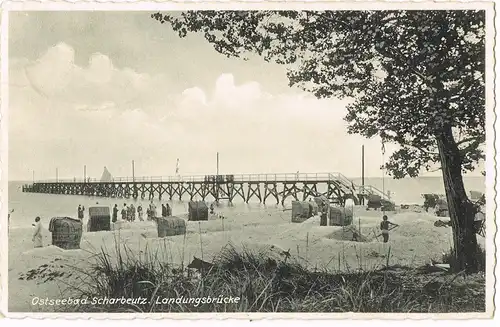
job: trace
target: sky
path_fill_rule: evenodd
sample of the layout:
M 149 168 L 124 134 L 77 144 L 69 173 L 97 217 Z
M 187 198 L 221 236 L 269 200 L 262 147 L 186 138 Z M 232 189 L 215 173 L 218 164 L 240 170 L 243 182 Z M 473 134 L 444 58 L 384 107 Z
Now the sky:
M 135 176 L 173 176 L 179 157 L 181 175 L 213 174 L 216 170 L 216 152 L 220 153 L 220 174 L 256 173 L 339 172 L 350 177 L 361 176 L 361 146 L 365 145 L 365 176 L 382 177 L 380 166 L 396 146 L 386 144 L 386 156 L 382 156 L 380 139 L 347 134 L 344 119 L 348 100 L 332 99 L 317 99 L 308 93 L 288 87 L 285 67 L 254 57 L 247 61 L 221 56 L 198 34 L 181 39 L 166 25 L 162 25 L 150 18 L 150 13 L 60 12 L 11 12 L 9 21 L 9 180 L 31 180 L 34 170 L 36 179 L 53 179 L 57 167 L 59 178 L 82 178 L 85 164 L 88 176 L 99 178 L 105 165 L 113 176 L 131 176 L 131 160 L 135 161 Z

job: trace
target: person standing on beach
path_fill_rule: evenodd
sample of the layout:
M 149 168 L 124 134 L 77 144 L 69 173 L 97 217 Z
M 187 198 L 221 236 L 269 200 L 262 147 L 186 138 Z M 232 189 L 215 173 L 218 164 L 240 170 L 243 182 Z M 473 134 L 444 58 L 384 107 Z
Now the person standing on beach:
M 172 216 L 172 210 L 169 204 L 167 202 L 166 206 L 167 210 L 167 216 Z
M 153 200 L 151 200 L 150 207 L 151 218 L 153 219 L 156 218 L 157 214 L 156 211 L 156 207 L 153 202 Z
M 166 204 L 162 204 L 162 217 L 167 217 L 167 209 L 165 205 Z
M 141 204 L 139 204 L 137 208 L 138 217 L 139 221 L 143 221 L 143 213 Z
M 84 207 L 83 209 L 81 205 L 79 205 L 77 211 L 77 216 L 81 221 L 84 217 L 83 216 Z
M 117 205 L 116 203 L 115 206 L 113 208 L 112 221 L 113 223 L 117 221 L 118 210 Z
M 8 214 L 8 227 L 10 227 L 10 217 L 11 215 L 14 211 L 14 209 L 12 209 Z
M 127 208 L 126 204 L 124 204 L 123 209 L 121 211 L 122 220 L 127 220 Z
M 392 229 L 391 226 L 394 228 L 400 225 L 398 225 L 393 223 L 389 221 L 387 215 L 383 215 L 383 220 L 380 225 L 380 228 L 382 232 L 383 240 L 384 243 L 387 243 L 389 239 L 389 230 Z
M 320 226 L 328 226 L 329 224 L 328 217 L 328 213 L 329 207 L 326 205 L 325 204 L 322 208 L 322 210 L 319 210 L 318 214 L 320 215 Z
M 135 211 L 135 206 L 132 204 L 131 203 L 129 210 L 130 208 L 130 217 L 131 221 L 135 221 L 136 212 Z
M 132 219 L 131 207 L 130 205 L 126 207 L 126 213 L 127 221 L 129 221 L 129 223 Z
M 35 220 L 35 224 L 33 224 L 34 228 L 32 240 L 34 244 L 34 248 L 39 248 L 43 246 L 42 241 L 42 228 L 40 220 L 40 217 L 36 217 Z

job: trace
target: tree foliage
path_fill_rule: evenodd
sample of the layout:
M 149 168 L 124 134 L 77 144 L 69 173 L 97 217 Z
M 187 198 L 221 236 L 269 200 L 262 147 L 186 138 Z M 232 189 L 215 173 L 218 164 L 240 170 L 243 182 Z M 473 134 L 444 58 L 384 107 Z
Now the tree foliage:
M 485 11 L 441 11 L 193 11 L 171 14 L 156 13 L 151 16 L 162 23 L 169 23 L 181 38 L 192 32 L 202 33 L 218 52 L 227 56 L 246 58 L 247 53 L 256 53 L 266 60 L 287 65 L 290 84 L 311 92 L 318 98 L 345 97 L 354 99 L 345 118 L 348 123 L 348 131 L 369 137 L 380 136 L 384 142 L 396 142 L 401 148 L 391 155 L 385 167 L 395 178 L 418 175 L 422 169 L 430 169 L 441 161 L 436 144 L 436 136 L 450 128 L 453 133 L 453 140 L 459 147 L 462 171 L 473 170 L 477 161 L 485 157 L 479 145 L 485 143 L 485 91 L 484 87 L 485 69 Z

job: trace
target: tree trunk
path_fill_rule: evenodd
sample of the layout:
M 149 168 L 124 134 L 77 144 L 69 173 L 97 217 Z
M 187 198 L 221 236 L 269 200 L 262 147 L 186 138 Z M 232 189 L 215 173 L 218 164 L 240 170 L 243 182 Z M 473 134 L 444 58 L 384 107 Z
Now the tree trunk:
M 457 144 L 453 137 L 451 127 L 446 127 L 441 133 L 436 136 L 437 144 L 439 151 L 443 177 L 450 218 L 453 231 L 454 251 L 454 261 L 451 268 L 458 271 L 464 270 L 469 273 L 478 271 L 477 242 L 474 226 L 475 208 L 468 198 L 464 187 L 461 168 L 461 155 Z

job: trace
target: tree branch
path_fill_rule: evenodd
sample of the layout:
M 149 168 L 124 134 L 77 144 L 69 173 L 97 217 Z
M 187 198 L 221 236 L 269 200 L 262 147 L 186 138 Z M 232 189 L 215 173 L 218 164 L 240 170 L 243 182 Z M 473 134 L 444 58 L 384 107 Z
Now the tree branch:
M 476 136 L 464 139 L 457 142 L 456 141 L 457 145 L 461 145 L 461 144 L 473 141 L 480 141 L 480 143 L 483 143 L 485 140 L 485 136 L 483 135 L 479 135 L 477 136 Z
M 439 153 L 437 152 L 430 151 L 426 150 L 421 147 L 411 144 L 404 142 L 399 142 L 398 140 L 398 142 L 400 145 L 410 147 L 420 151 L 420 152 L 431 155 L 439 155 Z
M 470 143 L 467 147 L 464 148 L 459 150 L 462 157 L 463 157 L 469 152 L 478 148 L 485 140 L 485 136 L 484 135 L 482 136 L 478 136 L 475 141 Z M 457 144 L 458 146 L 458 143 Z

